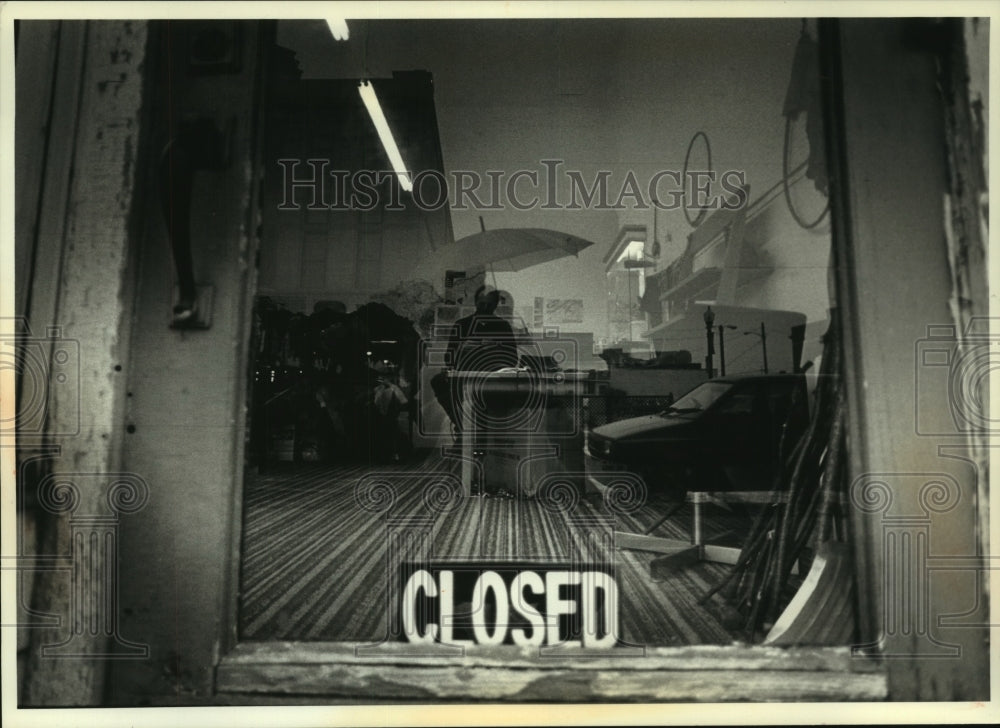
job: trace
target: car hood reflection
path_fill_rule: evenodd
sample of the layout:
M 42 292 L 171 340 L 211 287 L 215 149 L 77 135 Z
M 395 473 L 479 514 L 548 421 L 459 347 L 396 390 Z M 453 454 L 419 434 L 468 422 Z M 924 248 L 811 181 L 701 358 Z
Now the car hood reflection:
M 615 439 L 634 437 L 653 432 L 691 424 L 691 416 L 685 413 L 674 413 L 670 412 L 662 415 L 650 415 L 632 418 L 611 423 L 595 428 L 592 433 L 600 436 Z

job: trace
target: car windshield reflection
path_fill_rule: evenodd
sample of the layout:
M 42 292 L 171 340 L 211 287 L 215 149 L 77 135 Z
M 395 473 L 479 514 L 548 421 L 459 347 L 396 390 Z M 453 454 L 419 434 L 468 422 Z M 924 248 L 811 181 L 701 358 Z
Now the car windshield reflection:
M 725 393 L 733 387 L 733 383 L 719 382 L 708 382 L 697 387 L 679 399 L 672 405 L 662 412 L 661 416 L 699 412 L 705 410 L 715 402 Z

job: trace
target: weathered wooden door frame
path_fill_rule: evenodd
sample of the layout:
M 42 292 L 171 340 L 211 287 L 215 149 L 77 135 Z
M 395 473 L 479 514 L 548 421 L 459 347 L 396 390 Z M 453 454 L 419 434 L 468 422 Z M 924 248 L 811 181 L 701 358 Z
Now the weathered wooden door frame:
M 820 30 L 836 291 L 845 346 L 844 371 L 848 408 L 853 537 L 861 644 L 869 644 L 885 663 L 892 700 L 985 700 L 989 694 L 988 609 L 980 575 L 989 573 L 984 534 L 979 533 L 977 490 L 986 473 L 974 462 L 972 438 L 955 431 L 949 411 L 927 411 L 930 392 L 922 390 L 922 341 L 932 330 L 956 326 L 950 304 L 954 292 L 948 270 L 962 263 L 949 255 L 946 239 L 957 227 L 945 211 L 961 183 L 949 178 L 945 122 L 949 104 L 968 104 L 967 95 L 947 97 L 945 76 L 950 64 L 967 59 L 961 19 L 831 19 L 820 22 Z M 929 438 L 917 418 L 927 416 L 940 428 Z M 956 592 L 968 598 L 966 615 L 956 612 Z M 939 642 L 929 630 L 949 626 L 946 642 Z M 927 601 L 908 605 L 906 600 L 916 594 Z M 970 302 L 982 312 L 989 303 L 985 301 Z

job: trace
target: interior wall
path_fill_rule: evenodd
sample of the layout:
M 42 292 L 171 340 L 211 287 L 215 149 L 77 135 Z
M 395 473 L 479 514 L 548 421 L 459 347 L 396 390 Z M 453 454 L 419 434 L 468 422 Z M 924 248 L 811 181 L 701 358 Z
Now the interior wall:
M 760 268 L 740 272 L 750 279 L 738 289 L 737 296 L 740 305 L 757 308 L 796 311 L 805 315 L 807 323 L 802 360 L 807 361 L 822 354 L 821 338 L 827 329 L 833 292 L 829 285 L 831 245 L 829 214 L 813 229 L 804 229 L 791 215 L 780 187 L 771 192 L 762 211 L 746 224 L 744 245 L 755 251 L 753 265 Z M 814 220 L 826 199 L 817 195 L 806 204 L 812 205 L 804 215 Z M 802 187 L 812 187 L 812 182 L 803 176 L 792 187 L 793 200 Z
M 298 50 L 305 77 L 387 76 L 394 70 L 419 67 L 435 74 L 435 96 L 445 171 L 472 170 L 485 177 L 487 170 L 535 170 L 543 192 L 547 173 L 541 160 L 561 160 L 560 175 L 576 170 L 590 187 L 599 171 L 609 171 L 608 194 L 614 203 L 630 170 L 643 188 L 658 170 L 682 171 L 688 144 L 696 131 L 704 131 L 711 140 L 713 169 L 743 171 L 755 191 L 762 192 L 780 180 L 784 118 L 781 112 L 801 25 L 799 18 L 779 19 L 707 19 L 535 21 L 349 21 L 351 40 L 334 44 L 322 21 L 282 22 L 278 40 Z M 623 224 L 653 225 L 652 209 L 637 209 L 627 196 L 621 209 L 546 209 L 540 204 L 528 209 L 452 209 L 455 238 L 480 232 L 480 214 L 487 228 L 548 226 L 595 242 L 575 259 L 562 259 L 515 274 L 497 273 L 498 286 L 511 292 L 518 306 L 532 304 L 534 296 L 584 300 L 584 322 L 564 325 L 566 331 L 592 331 L 598 340 L 607 333 L 606 280 L 603 259 Z M 681 252 L 691 229 L 680 209 L 658 212 L 657 229 L 666 262 Z M 707 160 L 703 148 L 696 144 L 691 157 L 692 168 L 703 168 Z M 569 201 L 568 178 L 561 177 L 557 199 Z

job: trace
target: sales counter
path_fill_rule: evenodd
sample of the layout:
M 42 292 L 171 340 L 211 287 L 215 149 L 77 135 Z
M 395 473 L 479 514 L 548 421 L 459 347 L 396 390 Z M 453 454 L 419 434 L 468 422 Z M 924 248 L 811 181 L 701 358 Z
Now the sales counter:
M 571 483 L 579 492 L 583 493 L 583 433 L 581 413 L 581 399 L 588 374 L 581 372 L 541 372 L 522 369 L 490 372 L 449 372 L 449 379 L 460 393 L 462 430 L 461 447 L 463 495 L 471 495 L 478 465 L 485 490 L 505 489 L 522 496 L 535 496 L 543 485 L 557 475 L 560 483 Z

